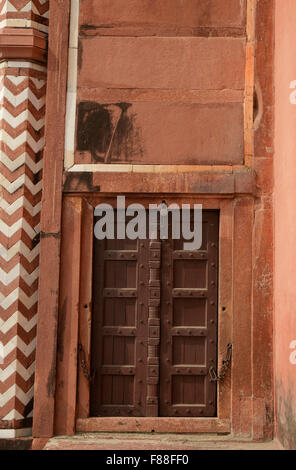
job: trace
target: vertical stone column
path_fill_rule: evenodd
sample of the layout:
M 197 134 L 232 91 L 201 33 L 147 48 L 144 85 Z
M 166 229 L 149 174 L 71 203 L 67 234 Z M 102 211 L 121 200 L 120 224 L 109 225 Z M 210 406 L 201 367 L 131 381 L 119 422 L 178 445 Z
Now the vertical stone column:
M 2 345 L 2 359 L 0 356 L 0 438 L 11 438 L 31 435 L 33 401 L 38 289 L 39 243 L 40 232 L 39 228 L 42 184 L 42 160 L 44 141 L 46 78 L 46 58 L 49 5 L 49 0 L 1 0 L 0 5 L 0 193 L 0 341 Z

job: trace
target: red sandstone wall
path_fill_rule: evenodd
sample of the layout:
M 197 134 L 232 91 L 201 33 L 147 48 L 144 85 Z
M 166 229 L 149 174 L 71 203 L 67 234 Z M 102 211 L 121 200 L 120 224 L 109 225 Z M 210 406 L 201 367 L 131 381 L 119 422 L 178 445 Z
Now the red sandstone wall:
M 68 127 L 76 127 L 76 149 L 66 165 L 116 163 L 116 173 L 88 173 L 64 172 L 64 198 L 71 193 L 98 191 L 99 186 L 102 193 L 135 192 L 206 195 L 212 203 L 212 194 L 218 197 L 212 208 L 221 208 L 227 193 L 233 200 L 221 238 L 229 257 L 222 264 L 234 295 L 222 292 L 221 299 L 227 299 L 227 309 L 221 312 L 223 336 L 229 338 L 233 328 L 233 348 L 231 387 L 226 382 L 225 389 L 229 400 L 221 411 L 221 416 L 231 416 L 232 434 L 260 439 L 272 436 L 273 426 L 272 364 L 273 248 L 272 196 L 273 122 L 273 0 L 257 0 L 255 38 L 253 32 L 253 10 L 256 0 L 248 2 L 248 19 L 246 28 L 246 2 L 242 0 L 163 0 L 160 12 L 158 0 L 84 0 L 81 4 L 77 71 L 72 62 L 77 46 L 71 40 L 69 70 L 76 73 L 68 83 L 77 91 L 77 127 L 70 118 Z M 60 248 L 61 182 L 62 178 L 64 90 L 66 81 L 65 48 L 67 25 L 64 17 L 70 0 L 52 3 L 49 66 L 43 208 L 40 273 L 40 291 L 34 421 L 35 437 L 50 436 L 54 433 L 72 433 L 75 425 L 75 387 L 77 362 L 74 356 L 76 334 L 70 334 L 62 345 L 66 358 L 62 364 L 58 363 L 57 395 L 54 399 L 54 374 L 57 322 L 56 306 L 59 293 L 59 276 L 57 263 L 48 253 L 49 246 L 58 256 Z M 111 147 L 130 149 L 122 135 L 113 131 L 116 125 L 117 129 L 134 130 L 129 163 L 146 165 L 145 173 L 119 168 L 118 163 L 126 162 L 124 151 L 111 153 Z M 61 277 L 61 291 L 77 292 L 78 269 L 73 269 L 74 276 Z M 258 100 L 255 134 L 253 139 L 253 79 L 254 57 Z M 66 314 L 72 332 L 77 326 L 78 313 L 69 302 Z M 94 121 L 99 120 L 99 129 L 107 130 L 98 141 L 93 136 Z M 153 174 L 154 162 L 171 165 L 172 169 Z M 71 266 L 77 266 L 75 258 L 82 259 L 76 251 Z M 197 165 L 213 165 L 206 172 Z M 142 148 L 137 148 L 138 136 L 142 137 Z M 256 188 L 252 178 L 254 169 L 257 177 Z M 169 110 L 169 125 L 163 116 Z M 69 226 L 69 232 L 75 234 L 75 225 Z M 56 134 L 52 133 L 52 121 L 56 124 Z M 233 189 L 223 182 L 233 181 Z M 69 138 L 69 155 L 72 150 L 72 142 Z M 196 165 L 193 171 L 183 166 Z M 123 116 L 125 125 L 117 126 Z M 123 2 L 128 11 L 119 7 Z M 141 16 L 148 20 L 140 24 Z M 227 133 L 221 133 L 226 123 Z M 67 222 L 66 212 L 61 216 Z
M 295 93 L 290 88 L 291 82 L 296 79 L 296 0 L 276 0 L 275 81 L 276 100 L 275 111 L 275 254 L 275 375 L 277 426 L 277 433 L 285 447 L 296 449 L 296 365 L 292 347 L 294 342 L 294 352 L 296 348 L 296 317 L 295 313 L 296 303 L 296 157 L 296 106 Z
M 246 28 L 246 2 L 235 0 L 220 1 L 214 0 L 191 1 L 171 0 L 158 1 L 136 0 L 87 0 L 80 4 L 80 19 L 78 77 L 78 114 L 76 163 L 117 163 L 193 165 L 197 164 L 240 165 L 244 163 L 244 108 Z M 99 143 L 97 128 L 100 123 Z

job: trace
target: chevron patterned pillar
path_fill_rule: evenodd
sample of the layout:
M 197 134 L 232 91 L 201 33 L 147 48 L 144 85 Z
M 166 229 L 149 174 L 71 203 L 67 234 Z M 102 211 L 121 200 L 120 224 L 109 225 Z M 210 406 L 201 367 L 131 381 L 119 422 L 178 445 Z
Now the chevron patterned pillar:
M 44 142 L 44 128 L 46 81 L 46 50 L 49 9 L 49 0 L 0 0 L 0 307 L 0 439 L 27 436 L 31 434 L 33 401 L 38 288 L 39 238 L 39 229 L 42 183 L 42 158 Z

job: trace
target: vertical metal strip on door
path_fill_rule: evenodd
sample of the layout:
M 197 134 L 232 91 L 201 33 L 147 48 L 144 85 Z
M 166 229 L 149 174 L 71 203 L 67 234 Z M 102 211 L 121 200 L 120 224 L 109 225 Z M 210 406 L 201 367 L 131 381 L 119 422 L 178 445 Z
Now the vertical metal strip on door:
M 159 408 L 159 356 L 160 334 L 160 311 L 161 283 L 160 278 L 161 256 L 161 243 L 155 240 L 149 242 L 149 286 L 147 286 L 149 290 L 149 301 L 148 334 L 148 357 L 147 380 L 147 399 L 146 416 L 153 417 L 158 416 Z

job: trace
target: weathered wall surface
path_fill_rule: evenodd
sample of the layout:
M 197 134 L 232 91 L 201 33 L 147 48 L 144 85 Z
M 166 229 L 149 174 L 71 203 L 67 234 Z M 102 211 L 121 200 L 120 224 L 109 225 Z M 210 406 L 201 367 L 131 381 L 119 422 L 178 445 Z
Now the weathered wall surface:
M 123 2 L 118 0 L 100 1 L 88 0 L 80 3 L 78 63 L 78 92 L 79 113 L 76 163 L 109 163 L 203 165 L 244 164 L 244 112 L 246 25 L 246 1 L 229 0 L 222 3 L 216 0 L 198 2 L 174 0 L 160 2 L 156 1 L 132 1 Z M 100 127 L 99 134 L 94 130 Z
M 234 294 L 229 296 L 226 310 L 220 312 L 225 335 L 233 341 L 232 376 L 220 395 L 228 394 L 231 387 L 231 404 L 224 405 L 219 416 L 230 417 L 233 434 L 260 439 L 273 436 L 272 324 L 273 308 L 273 222 L 272 218 L 273 164 L 273 28 L 274 2 L 270 0 L 186 2 L 179 0 L 159 2 L 111 0 L 85 1 L 76 3 L 78 24 L 71 26 L 65 158 L 64 197 L 82 192 L 89 194 L 133 193 L 137 195 L 180 194 L 196 197 L 216 195 L 216 210 L 225 196 L 231 200 L 227 227 L 228 257 L 223 260 L 226 266 L 233 253 L 233 264 L 226 275 L 232 284 Z M 60 374 L 58 385 L 59 432 L 72 432 L 75 427 L 75 404 L 67 403 L 69 422 L 65 423 L 65 397 L 75 374 L 71 369 L 71 377 Z M 53 359 L 43 362 L 43 372 L 50 373 Z M 47 435 L 49 427 L 36 430 L 36 436 Z M 65 362 L 58 361 L 58 370 L 69 369 Z M 54 293 L 58 288 L 56 279 L 50 290 Z M 41 412 L 41 394 L 35 409 Z M 254 76 L 256 81 L 257 98 L 254 102 Z M 240 185 L 229 185 L 240 176 Z M 62 350 L 69 349 L 69 344 L 62 343 Z M 226 350 L 221 350 L 219 354 L 220 361 Z
M 64 195 L 100 191 L 106 193 L 178 193 L 217 198 L 222 205 L 224 196 L 231 201 L 226 234 L 229 258 L 223 260 L 235 294 L 224 314 L 225 318 L 233 313 L 234 321 L 227 329 L 227 335 L 233 334 L 234 349 L 231 382 L 232 403 L 221 412 L 232 416 L 233 434 L 257 438 L 272 437 L 273 427 L 272 356 L 273 268 L 272 200 L 273 176 L 273 0 L 199 0 L 162 0 L 160 9 L 158 0 L 85 0 L 80 2 L 79 45 L 74 42 L 76 24 L 70 30 L 70 68 L 68 94 L 75 97 L 75 104 L 70 102 L 66 131 L 77 131 L 71 164 L 92 164 L 90 170 L 81 165 L 81 173 L 65 172 Z M 44 115 L 45 69 L 35 62 L 41 59 L 38 34 L 34 34 L 31 60 L 24 68 L 12 60 L 4 64 L 2 96 L 9 113 L 2 106 L 1 163 L 2 182 L 1 219 L 1 268 L 1 340 L 5 347 L 5 362 L 0 374 L 2 425 L 10 436 L 24 433 L 24 426 L 31 426 L 34 373 L 39 252 L 38 244 Z M 62 184 L 63 168 L 69 0 L 51 1 L 51 20 L 47 99 L 46 150 L 44 157 L 42 230 L 38 314 L 38 332 L 34 420 L 35 436 L 51 436 L 54 432 L 55 386 L 59 285 Z M 43 34 L 47 27 L 49 2 L 45 0 L 21 1 L 1 2 L 3 27 L 14 26 Z M 76 344 L 73 343 L 73 361 L 70 366 L 72 403 L 66 393 L 60 403 L 62 426 L 68 426 L 64 409 L 72 407 L 73 421 L 72 432 L 75 428 Z M 135 172 L 119 163 L 146 164 Z M 253 94 L 254 68 L 257 93 L 253 117 Z M 79 273 L 70 268 L 71 274 L 61 280 L 68 283 Z M 72 128 L 77 96 L 77 123 Z M 233 253 L 235 257 L 232 268 L 226 266 Z M 116 163 L 102 169 L 97 168 L 103 163 Z M 170 165 L 170 169 L 157 167 L 153 164 Z M 74 61 L 78 51 L 78 68 Z M 256 171 L 257 187 L 253 184 Z M 255 136 L 252 130 L 255 116 Z
M 295 184 L 296 178 L 296 92 L 296 28 L 296 4 L 294 0 L 276 0 L 275 73 L 275 91 L 276 95 L 275 114 L 275 185 L 274 192 L 275 214 L 275 290 L 274 294 L 275 304 L 275 381 L 277 433 L 284 446 L 296 450 L 296 316 L 295 312 L 296 298 L 295 280 L 296 276 L 296 188 Z
M 256 0 L 254 50 L 255 70 L 254 117 L 254 152 L 253 167 L 256 171 L 257 191 L 255 202 L 252 263 L 253 269 L 253 317 L 252 330 L 253 352 L 253 389 L 254 405 L 253 410 L 255 423 L 254 430 L 259 431 L 262 424 L 266 436 L 272 437 L 274 418 L 272 385 L 273 381 L 273 259 L 274 250 L 273 229 L 273 168 L 274 146 L 274 91 L 273 87 L 274 73 L 274 0 Z

